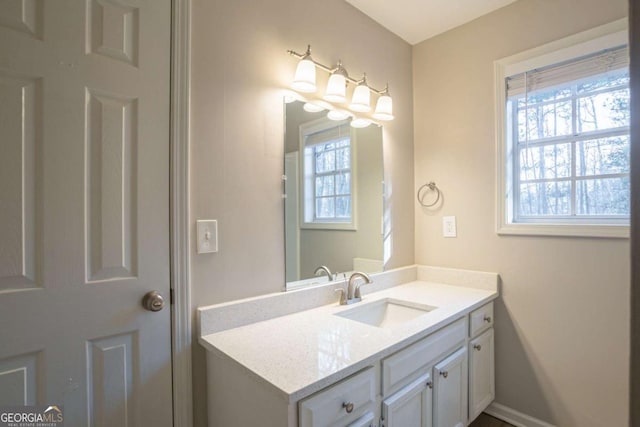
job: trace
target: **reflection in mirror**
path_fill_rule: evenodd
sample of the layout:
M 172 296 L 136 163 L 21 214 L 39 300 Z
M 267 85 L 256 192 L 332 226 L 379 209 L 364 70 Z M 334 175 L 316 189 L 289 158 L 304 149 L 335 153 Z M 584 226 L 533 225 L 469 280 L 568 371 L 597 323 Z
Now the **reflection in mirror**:
M 382 128 L 374 125 L 358 129 L 351 127 L 348 121 L 335 121 L 327 119 L 326 111 L 314 112 L 306 111 L 300 101 L 285 104 L 285 211 L 286 289 L 326 282 L 330 279 L 327 271 L 318 267 L 325 266 L 331 273 L 331 279 L 342 279 L 342 273 L 361 271 L 371 273 L 383 270 L 383 173 Z

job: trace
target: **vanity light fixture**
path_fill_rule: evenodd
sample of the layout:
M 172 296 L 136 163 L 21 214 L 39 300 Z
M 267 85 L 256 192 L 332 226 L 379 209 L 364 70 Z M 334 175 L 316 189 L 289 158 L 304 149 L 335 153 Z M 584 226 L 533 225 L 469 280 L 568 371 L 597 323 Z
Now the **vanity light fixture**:
M 342 65 L 341 61 L 339 60 L 336 68 L 332 72 L 329 78 L 324 99 L 331 102 L 342 103 L 346 101 L 346 92 L 348 73 Z
M 368 112 L 371 110 L 370 101 L 370 90 L 366 80 L 366 73 L 362 79 L 356 87 L 353 94 L 351 102 L 349 106 L 350 109 L 357 112 Z
M 379 120 L 386 121 L 393 120 L 392 99 L 389 94 L 388 86 L 386 86 L 383 92 L 379 98 L 378 98 L 375 111 L 372 115 L 375 118 Z
M 302 55 L 297 67 L 292 86 L 295 90 L 306 93 L 312 93 L 316 91 L 316 78 L 315 63 L 311 57 L 310 46 L 309 44 L 304 55 Z
M 300 59 L 291 87 L 297 91 L 305 93 L 315 93 L 317 89 L 316 84 L 316 67 L 330 74 L 323 99 L 333 104 L 344 104 L 347 100 L 347 86 L 350 84 L 355 86 L 348 108 L 359 113 L 369 113 L 371 109 L 371 93 L 378 96 L 376 107 L 372 117 L 380 121 L 393 120 L 392 102 L 387 84 L 384 90 L 378 90 L 368 85 L 366 74 L 359 81 L 350 77 L 340 61 L 332 68 L 315 61 L 311 57 L 310 44 L 304 54 L 298 53 L 292 50 L 288 50 L 288 54 Z M 324 107 L 329 110 L 328 117 L 333 120 L 342 120 L 354 115 L 345 111 L 343 107 L 332 104 L 331 108 Z M 354 117 L 355 124 L 364 124 L 364 121 L 358 121 L 359 117 Z M 371 124 L 371 120 L 365 118 Z

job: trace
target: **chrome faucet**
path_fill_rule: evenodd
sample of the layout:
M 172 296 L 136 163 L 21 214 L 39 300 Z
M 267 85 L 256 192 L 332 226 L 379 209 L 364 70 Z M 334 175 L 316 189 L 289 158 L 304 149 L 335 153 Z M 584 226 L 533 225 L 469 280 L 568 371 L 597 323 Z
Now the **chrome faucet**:
M 361 272 L 354 272 L 349 279 L 348 286 L 347 291 L 348 289 L 348 298 L 355 300 L 355 302 L 361 301 L 361 296 L 360 287 L 364 284 L 368 284 L 373 283 L 369 276 L 365 273 Z M 364 282 L 361 282 L 356 285 L 358 278 L 364 279 Z
M 332 274 L 330 270 L 327 266 L 322 265 L 315 270 L 314 273 L 315 276 L 319 276 L 323 274 L 321 273 L 325 273 L 328 277 L 329 281 L 330 281 L 334 280 L 334 276 Z
M 335 289 L 341 292 L 340 305 L 346 305 L 356 303 L 362 300 L 360 288 L 363 284 L 369 284 L 374 283 L 367 274 L 362 272 L 354 272 L 350 277 L 347 284 L 346 289 Z M 355 284 L 359 279 L 364 279 L 359 283 Z M 346 274 L 345 277 L 345 283 L 346 281 Z

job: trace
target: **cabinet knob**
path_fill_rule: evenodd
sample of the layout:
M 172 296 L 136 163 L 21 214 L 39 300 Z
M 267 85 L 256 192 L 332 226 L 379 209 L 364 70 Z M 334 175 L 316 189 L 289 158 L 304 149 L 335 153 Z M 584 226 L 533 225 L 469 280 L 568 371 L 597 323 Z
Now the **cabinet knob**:
M 351 413 L 352 412 L 354 408 L 354 404 L 351 402 L 343 402 L 342 407 L 345 409 L 347 413 Z
M 445 378 L 449 377 L 448 376 L 448 371 L 444 371 L 440 372 L 440 375 L 444 377 Z
M 491 316 L 484 316 L 484 319 L 483 320 L 488 323 L 491 323 L 492 319 Z
M 482 348 L 480 344 L 474 344 L 473 347 L 475 350 L 480 351 L 481 349 Z
M 428 381 L 426 384 L 426 386 L 430 389 L 434 388 L 433 387 L 433 383 L 432 381 Z

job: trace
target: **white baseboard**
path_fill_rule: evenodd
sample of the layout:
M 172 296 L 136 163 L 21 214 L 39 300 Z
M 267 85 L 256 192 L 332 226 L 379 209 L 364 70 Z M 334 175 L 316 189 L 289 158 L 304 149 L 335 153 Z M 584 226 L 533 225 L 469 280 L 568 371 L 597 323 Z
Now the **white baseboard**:
M 522 413 L 503 405 L 496 403 L 492 403 L 484 412 L 488 414 L 511 424 L 517 427 L 556 427 L 551 424 L 545 422 L 530 416 Z

